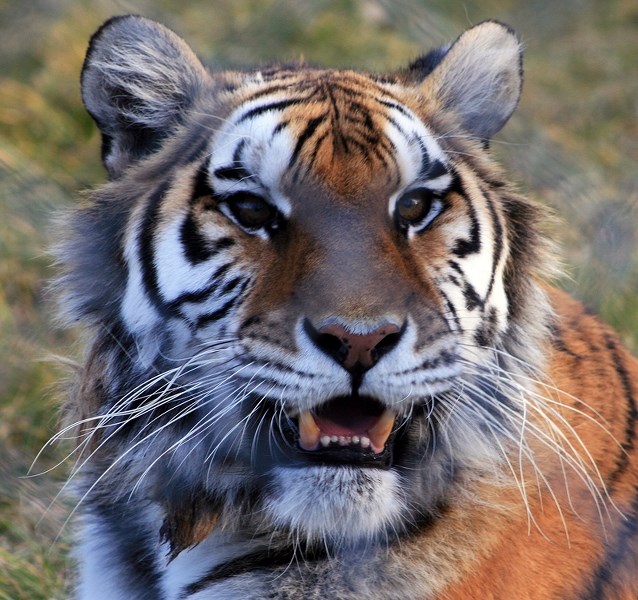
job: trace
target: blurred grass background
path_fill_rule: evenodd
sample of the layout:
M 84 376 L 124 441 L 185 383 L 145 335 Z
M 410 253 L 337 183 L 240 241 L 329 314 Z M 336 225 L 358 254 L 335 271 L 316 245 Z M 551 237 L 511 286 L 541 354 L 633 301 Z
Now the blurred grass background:
M 493 147 L 524 192 L 552 206 L 564 221 L 556 231 L 562 242 L 569 275 L 561 283 L 615 326 L 632 349 L 638 349 L 638 3 L 634 0 L 467 0 L 459 2 L 452 0 L 189 0 L 179 3 L 160 0 L 0 0 L 0 337 L 0 600 L 64 598 L 68 596 L 70 528 L 63 524 L 70 508 L 63 499 L 48 507 L 65 477 L 65 466 L 32 478 L 24 478 L 36 453 L 56 430 L 58 400 L 54 385 L 64 374 L 47 356 L 79 354 L 75 332 L 63 332 L 53 324 L 53 305 L 44 292 L 52 268 L 45 250 L 52 214 L 76 201 L 78 192 L 103 180 L 97 131 L 80 104 L 78 78 L 88 38 L 103 20 L 114 14 L 140 13 L 163 22 L 185 37 L 211 68 L 304 58 L 310 62 L 384 70 L 402 66 L 430 47 L 451 41 L 466 27 L 489 17 L 506 21 L 518 30 L 526 46 L 526 80 L 521 107 Z M 34 468 L 35 473 L 47 471 L 63 456 L 61 448 L 46 451 Z

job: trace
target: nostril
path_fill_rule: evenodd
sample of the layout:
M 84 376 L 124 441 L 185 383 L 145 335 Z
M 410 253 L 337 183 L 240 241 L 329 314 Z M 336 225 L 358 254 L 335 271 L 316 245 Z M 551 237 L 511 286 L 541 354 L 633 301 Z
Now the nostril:
M 321 327 L 317 330 L 307 318 L 304 322 L 304 329 L 317 347 L 330 356 L 347 370 L 353 373 L 365 371 L 373 366 L 385 354 L 391 350 L 397 345 L 405 327 L 400 328 L 392 324 L 387 324 L 365 334 L 356 334 L 349 331 L 342 325 L 333 323 Z
M 331 334 L 323 333 L 318 333 L 313 340 L 316 345 L 323 351 L 337 359 L 338 362 L 344 362 L 347 358 L 349 352 L 349 348 L 347 344 L 347 340 L 343 340 L 338 337 Z
M 386 334 L 379 342 L 375 347 L 374 350 L 377 356 L 377 360 L 382 356 L 394 348 L 398 343 L 403 333 L 405 326 L 399 330 L 393 333 Z

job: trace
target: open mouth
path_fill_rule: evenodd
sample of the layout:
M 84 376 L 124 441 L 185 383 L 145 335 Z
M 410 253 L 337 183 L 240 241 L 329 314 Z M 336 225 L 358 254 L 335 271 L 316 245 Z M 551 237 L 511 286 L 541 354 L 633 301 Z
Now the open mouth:
M 397 413 L 384 407 L 381 403 L 371 398 L 352 395 L 335 398 L 313 410 L 300 413 L 298 421 L 298 446 L 309 458 L 323 461 L 350 464 L 359 464 L 374 463 L 377 467 L 390 460 L 389 442 L 394 429 Z

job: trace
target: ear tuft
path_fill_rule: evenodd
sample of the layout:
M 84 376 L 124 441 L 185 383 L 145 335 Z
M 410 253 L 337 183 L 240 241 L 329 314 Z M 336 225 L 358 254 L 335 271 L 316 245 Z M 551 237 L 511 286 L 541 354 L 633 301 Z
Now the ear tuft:
M 192 51 L 182 39 L 164 26 L 139 16 L 129 15 L 110 19 L 96 32 L 91 40 L 82 71 L 82 97 L 86 107 L 103 134 L 103 159 L 111 177 L 118 177 L 128 165 L 156 149 L 158 145 L 182 120 L 184 112 L 190 107 L 209 78 L 208 74 Z
M 503 127 L 513 112 L 519 100 L 522 83 L 522 54 L 520 42 L 515 32 L 504 24 L 494 21 L 486 21 L 466 31 L 447 49 L 436 54 L 437 63 L 421 85 L 425 94 L 436 99 L 442 108 L 456 113 L 463 128 L 476 138 L 487 141 Z

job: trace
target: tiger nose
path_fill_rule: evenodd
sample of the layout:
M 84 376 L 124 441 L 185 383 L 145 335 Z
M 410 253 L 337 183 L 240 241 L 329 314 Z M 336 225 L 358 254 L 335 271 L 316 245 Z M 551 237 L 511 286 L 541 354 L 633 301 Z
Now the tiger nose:
M 356 334 L 349 331 L 343 326 L 339 324 L 330 324 L 320 327 L 317 331 L 307 319 L 305 327 L 315 345 L 334 359 L 350 372 L 367 370 L 374 366 L 382 356 L 394 348 L 397 344 L 402 334 L 402 330 L 394 324 L 386 324 L 366 334 Z

